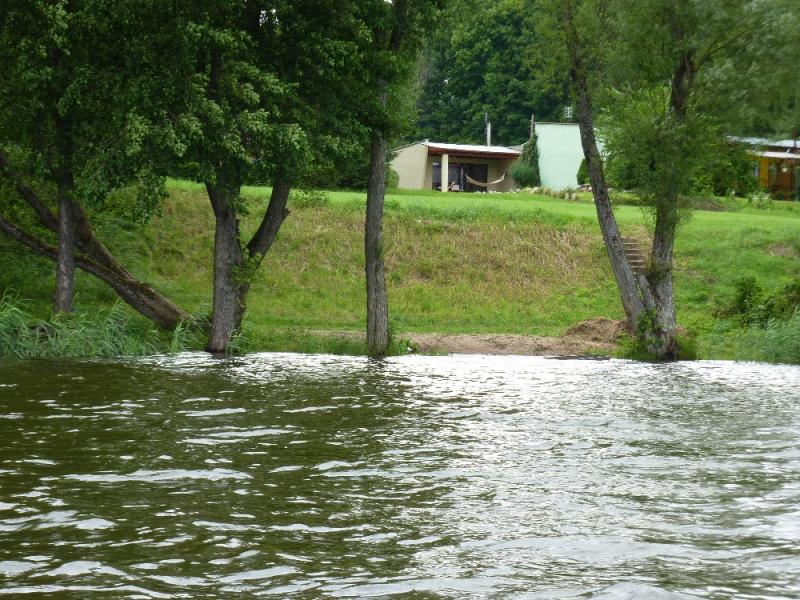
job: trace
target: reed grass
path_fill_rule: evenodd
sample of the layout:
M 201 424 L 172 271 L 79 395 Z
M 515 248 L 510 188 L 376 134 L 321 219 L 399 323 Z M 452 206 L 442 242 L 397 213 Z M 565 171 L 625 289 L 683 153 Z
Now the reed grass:
M 764 328 L 756 325 L 744 328 L 737 327 L 731 322 L 720 322 L 710 338 L 707 353 L 716 357 L 736 360 L 792 364 L 800 364 L 800 307 L 787 319 L 771 319 Z
M 139 356 L 160 353 L 167 351 L 178 352 L 186 349 L 190 338 L 185 328 L 180 328 L 171 336 L 166 336 L 138 319 L 119 303 L 90 315 L 85 314 L 60 315 L 49 320 L 38 319 L 30 313 L 25 302 L 9 294 L 4 294 L 0 299 L 0 358 L 69 358 Z

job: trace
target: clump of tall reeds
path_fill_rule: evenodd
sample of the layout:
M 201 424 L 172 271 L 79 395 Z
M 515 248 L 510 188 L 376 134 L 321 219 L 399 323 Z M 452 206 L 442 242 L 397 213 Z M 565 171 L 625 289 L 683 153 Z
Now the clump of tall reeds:
M 797 309 L 789 319 L 772 319 L 763 327 L 751 326 L 744 333 L 737 337 L 735 345 L 737 349 L 737 358 L 777 363 L 783 363 L 800 364 L 800 309 Z
M 181 329 L 171 336 L 158 331 L 135 317 L 119 303 L 91 315 L 83 314 L 60 315 L 48 320 L 38 319 L 29 312 L 26 302 L 6 293 L 0 299 L 0 358 L 69 358 L 138 356 L 185 349 L 185 332 Z

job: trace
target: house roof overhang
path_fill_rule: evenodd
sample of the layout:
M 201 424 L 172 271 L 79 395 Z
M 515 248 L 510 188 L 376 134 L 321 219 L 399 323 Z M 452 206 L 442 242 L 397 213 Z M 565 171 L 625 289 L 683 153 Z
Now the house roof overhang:
M 427 147 L 429 156 L 440 156 L 446 154 L 453 157 L 476 158 L 499 159 L 515 159 L 522 153 L 512 148 L 501 146 L 490 146 L 470 145 L 422 142 Z
M 800 160 L 800 154 L 796 154 L 791 152 L 765 151 L 754 152 L 755 155 L 767 158 L 796 161 Z

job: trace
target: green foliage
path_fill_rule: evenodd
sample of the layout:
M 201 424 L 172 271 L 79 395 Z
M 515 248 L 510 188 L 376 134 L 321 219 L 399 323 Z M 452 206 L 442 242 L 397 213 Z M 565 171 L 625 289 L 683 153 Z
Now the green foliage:
M 22 152 L 24 160 L 14 160 L 15 169 L 27 177 L 49 184 L 61 179 L 73 198 L 87 207 L 100 207 L 111 191 L 135 183 L 139 187 L 140 213 L 148 213 L 163 197 L 163 183 L 156 173 L 161 135 L 146 104 L 140 99 L 142 70 L 126 72 L 131 50 L 128 43 L 142 33 L 134 1 L 87 0 L 79 3 L 48 3 L 7 0 L 0 16 L 0 68 L 5 80 L 0 89 L 0 138 L 6 152 L 13 148 Z
M 386 179 L 386 189 L 396 189 L 399 184 L 399 174 L 393 169 L 389 168 Z
M 670 103 L 670 90 L 659 86 L 651 89 L 630 90 L 607 110 L 602 121 L 604 141 L 610 167 L 612 185 L 632 190 L 663 219 L 679 219 L 677 199 L 693 193 L 696 175 L 712 154 L 719 135 L 706 116 L 695 113 L 680 115 L 675 113 Z
M 581 162 L 576 177 L 578 185 L 585 185 L 589 183 L 589 176 L 587 164 L 585 157 Z
M 319 190 L 292 190 L 289 199 L 289 205 L 298 208 L 320 208 L 329 205 L 329 197 L 326 192 Z
M 539 168 L 539 159 L 537 143 L 537 136 L 534 134 L 529 141 L 524 144 L 520 156 L 514 163 L 511 168 L 511 174 L 516 183 L 521 186 L 530 188 L 540 186 L 541 182 Z
M 796 310 L 788 319 L 771 319 L 764 325 L 753 325 L 742 329 L 728 322 L 721 322 L 715 327 L 708 344 L 708 353 L 714 355 L 737 360 L 742 360 L 792 364 L 800 364 L 800 310 Z
M 109 308 L 93 314 L 61 315 L 48 322 L 34 318 L 26 308 L 26 303 L 6 294 L 0 298 L 0 358 L 68 358 L 129 356 L 155 354 L 168 348 L 174 351 L 185 350 L 182 340 L 189 340 L 184 328 L 168 343 L 159 332 L 133 319 L 129 312 L 118 303 Z
M 466 143 L 485 143 L 484 115 L 488 112 L 492 125 L 494 143 L 511 145 L 521 143 L 528 139 L 531 115 L 535 114 L 538 120 L 558 120 L 561 106 L 567 102 L 563 71 L 561 75 L 561 87 L 542 87 L 534 82 L 537 67 L 533 59 L 538 53 L 537 39 L 533 32 L 533 24 L 538 16 L 525 0 L 504 0 L 493 2 L 481 2 L 477 0 L 451 0 L 442 16 L 438 32 L 431 37 L 423 52 L 419 75 L 418 121 L 415 138 Z
M 693 186 L 694 190 L 720 196 L 734 195 L 740 197 L 746 197 L 759 189 L 758 179 L 754 176 L 755 164 L 753 158 L 749 155 L 745 146 L 741 144 L 733 144 L 722 141 L 717 146 L 707 161 L 695 175 Z
M 744 325 L 766 326 L 772 321 L 789 319 L 800 306 L 800 278 L 794 279 L 780 288 L 770 293 L 766 293 L 754 276 L 739 277 L 734 283 L 735 290 L 733 298 L 718 309 L 718 314 L 723 317 L 735 317 Z

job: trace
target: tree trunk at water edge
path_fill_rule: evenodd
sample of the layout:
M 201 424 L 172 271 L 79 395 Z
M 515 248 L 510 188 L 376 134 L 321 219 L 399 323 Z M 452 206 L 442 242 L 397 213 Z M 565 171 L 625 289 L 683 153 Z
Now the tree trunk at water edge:
M 59 209 L 58 220 L 58 252 L 56 262 L 56 283 L 54 297 L 54 314 L 67 314 L 72 312 L 73 308 L 75 273 L 75 221 L 72 208 L 72 202 L 67 196 L 66 187 L 60 184 L 58 198 Z
M 239 223 L 233 204 L 235 196 L 232 192 L 215 186 L 206 185 L 215 215 L 214 264 L 212 322 L 206 351 L 216 354 L 226 353 L 233 335 L 239 329 L 245 308 L 242 287 L 240 283 L 243 254 L 239 239 Z
M 384 208 L 386 157 L 386 145 L 382 132 L 373 129 L 370 148 L 370 171 L 368 183 L 365 228 L 365 265 L 367 300 L 367 349 L 370 356 L 380 357 L 386 355 L 389 345 L 388 301 L 383 250 L 382 220 Z M 381 100 L 385 105 L 386 95 L 384 91 Z

